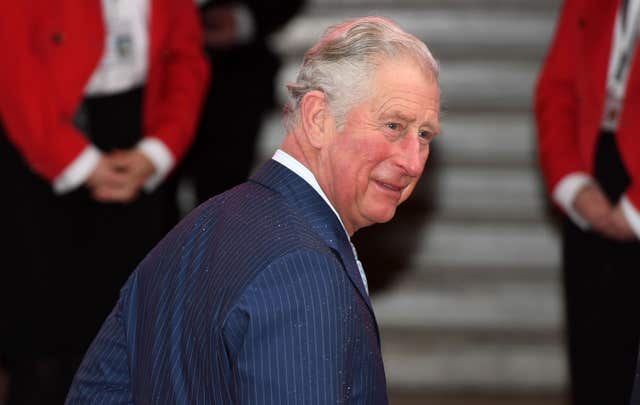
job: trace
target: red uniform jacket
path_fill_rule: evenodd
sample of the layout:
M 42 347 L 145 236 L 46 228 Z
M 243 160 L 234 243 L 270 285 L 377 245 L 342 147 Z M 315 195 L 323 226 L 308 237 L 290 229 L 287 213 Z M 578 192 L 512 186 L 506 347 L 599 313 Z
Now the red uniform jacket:
M 73 126 L 73 119 L 88 81 L 101 59 L 105 34 L 100 0 L 69 1 L 19 0 L 15 1 L 0 1 L 0 51 L 2 55 L 0 66 L 0 116 L 9 138 L 36 173 L 51 181 L 83 151 L 89 141 Z M 191 0 L 150 0 L 149 67 L 143 104 L 143 134 L 161 139 L 172 152 L 176 160 L 180 159 L 192 140 L 208 76 L 208 65 L 202 50 L 202 33 L 196 7 Z
M 611 51 L 615 21 L 620 0 L 566 0 L 562 10 L 558 27 L 537 86 L 535 105 L 539 139 L 539 150 L 541 165 L 548 185 L 552 191 L 564 176 L 577 171 L 593 174 L 596 143 L 603 115 L 609 59 Z M 632 181 L 626 193 L 636 209 L 640 210 L 640 62 L 636 48 L 631 67 L 624 106 L 616 135 L 617 143 L 624 163 Z

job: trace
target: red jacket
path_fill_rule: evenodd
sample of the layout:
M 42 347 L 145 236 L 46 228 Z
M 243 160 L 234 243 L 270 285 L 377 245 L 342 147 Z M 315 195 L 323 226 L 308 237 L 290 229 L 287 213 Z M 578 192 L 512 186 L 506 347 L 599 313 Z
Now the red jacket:
M 536 89 L 535 109 L 538 128 L 540 161 L 548 186 L 552 191 L 564 176 L 577 171 L 593 174 L 596 144 L 603 114 L 609 60 L 611 51 L 615 21 L 620 0 L 566 0 L 561 13 L 559 24 Z M 624 107 L 616 136 L 621 155 L 632 182 L 626 193 L 636 209 L 640 209 L 640 64 L 637 48 L 631 66 Z
M 101 0 L 72 1 L 19 0 L 15 1 L 0 1 L 0 51 L 3 57 L 0 66 L 0 115 L 9 138 L 36 173 L 51 181 L 84 150 L 89 141 L 73 125 L 74 115 L 84 96 L 83 92 L 103 53 L 104 31 Z M 160 138 L 172 152 L 176 160 L 180 159 L 191 142 L 208 78 L 208 65 L 202 50 L 201 26 L 193 0 L 150 0 L 149 66 L 143 105 L 143 135 Z

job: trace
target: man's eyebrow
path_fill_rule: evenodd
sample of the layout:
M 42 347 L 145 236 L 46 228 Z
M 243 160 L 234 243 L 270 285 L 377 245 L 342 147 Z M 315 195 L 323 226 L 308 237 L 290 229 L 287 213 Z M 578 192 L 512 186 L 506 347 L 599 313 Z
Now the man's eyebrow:
M 391 110 L 381 114 L 381 119 L 398 119 L 405 122 L 413 122 L 417 119 L 415 115 L 411 115 L 400 111 L 395 110 Z M 426 129 L 436 135 L 440 132 L 439 126 L 430 121 L 424 121 L 420 126 L 421 129 Z
M 402 112 L 393 110 L 381 114 L 382 119 L 395 118 L 402 120 L 402 121 L 411 122 L 415 121 L 416 117 L 411 115 L 406 114 Z

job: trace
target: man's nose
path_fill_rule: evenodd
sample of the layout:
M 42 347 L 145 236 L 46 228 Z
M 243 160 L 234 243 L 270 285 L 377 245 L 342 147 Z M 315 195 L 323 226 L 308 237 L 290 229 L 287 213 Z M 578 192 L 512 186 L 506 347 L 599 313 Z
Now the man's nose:
M 415 177 L 419 177 L 423 171 L 424 165 L 429 154 L 429 145 L 421 145 L 420 140 L 413 137 L 406 137 L 401 144 L 401 149 L 399 155 L 399 159 L 398 163 L 400 167 L 402 167 L 408 176 Z

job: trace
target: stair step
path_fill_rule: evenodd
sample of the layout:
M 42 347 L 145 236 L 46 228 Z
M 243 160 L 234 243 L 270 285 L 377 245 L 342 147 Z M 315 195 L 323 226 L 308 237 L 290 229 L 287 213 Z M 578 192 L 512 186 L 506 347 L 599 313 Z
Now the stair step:
M 274 39 L 273 43 L 280 54 L 297 57 L 303 54 L 322 34 L 327 27 L 340 22 L 346 19 L 369 14 L 386 16 L 398 22 L 403 28 L 425 41 L 438 59 L 479 57 L 493 59 L 515 59 L 538 60 L 545 52 L 554 30 L 557 8 L 556 4 L 541 4 L 542 2 L 510 2 L 510 7 L 505 7 L 468 1 L 464 4 L 452 6 L 450 1 L 432 1 L 426 4 L 417 0 L 398 3 L 387 0 L 380 0 L 365 5 L 352 1 L 329 4 L 322 2 L 315 2 L 307 11 L 290 22 Z
M 450 112 L 445 111 L 441 117 L 442 133 L 434 139 L 432 154 L 438 161 L 452 164 L 471 165 L 504 166 L 519 166 L 536 167 L 536 134 L 532 116 L 530 112 L 509 113 L 499 112 L 478 113 Z
M 446 111 L 506 111 L 510 110 L 523 111 L 530 111 L 532 104 L 532 89 L 538 75 L 539 65 L 529 62 L 511 61 L 505 62 L 495 61 L 467 60 L 469 61 L 442 61 L 441 66 L 442 109 Z
M 423 228 L 418 238 L 417 248 L 413 258 L 413 267 L 427 268 L 431 267 L 464 266 L 470 267 L 474 266 L 502 268 L 533 267 L 557 267 L 560 261 L 559 237 L 555 228 L 546 223 L 521 224 L 516 222 L 512 223 L 458 223 L 450 221 L 433 221 Z
M 427 346 L 421 345 L 412 346 L 403 341 L 397 342 L 383 340 L 382 349 L 388 385 L 390 390 L 470 392 L 486 392 L 523 393 L 562 392 L 566 387 L 566 369 L 565 358 L 562 346 L 558 344 L 500 344 L 472 342 L 468 344 L 462 344 L 454 341 L 435 344 Z
M 462 331 L 466 333 L 473 331 L 491 332 L 495 334 L 532 332 L 556 333 L 562 326 L 562 308 L 560 293 L 556 282 L 496 282 L 492 284 L 479 284 L 471 282 L 461 282 L 457 285 L 447 284 L 434 285 L 429 287 L 413 288 L 401 284 L 387 291 L 376 294 L 372 297 L 377 319 L 383 329 Z
M 390 270 L 414 269 L 427 272 L 431 269 L 492 269 L 499 272 L 518 271 L 518 269 L 558 269 L 560 264 L 560 239 L 556 228 L 549 222 L 487 221 L 472 222 L 467 220 L 455 221 L 438 218 L 419 217 L 415 212 L 408 213 L 401 208 L 393 221 L 361 230 L 355 235 L 354 242 L 363 253 L 362 257 L 373 256 Z M 399 257 L 402 268 L 391 267 Z M 376 248 L 370 250 L 370 244 Z M 375 261 L 371 266 L 376 267 Z
M 467 286 L 456 291 L 438 286 L 428 290 L 413 291 L 405 287 L 396 288 L 392 291 L 374 296 L 373 302 L 381 331 L 383 355 L 390 389 L 399 391 L 502 392 L 561 392 L 565 387 L 566 374 L 559 295 L 554 284 L 536 284 L 503 283 L 492 287 Z
M 547 206 L 542 183 L 538 173 L 530 168 L 467 167 L 443 165 L 435 168 L 435 171 L 430 171 L 428 166 L 425 172 L 424 179 L 415 190 L 410 205 L 433 206 L 438 218 L 444 218 L 487 221 L 493 219 L 503 221 L 507 219 L 529 221 L 542 221 L 547 215 Z
M 516 282 L 514 281 L 535 283 L 544 282 L 551 282 L 558 283 L 560 278 L 560 270 L 557 266 L 549 267 L 521 266 L 510 268 L 502 268 L 475 266 L 466 266 L 444 265 L 440 267 L 416 268 L 404 269 L 397 278 L 402 278 L 408 276 L 412 277 L 412 282 L 421 288 L 443 285 L 447 286 L 471 282 L 479 284 L 493 284 L 497 282 Z

